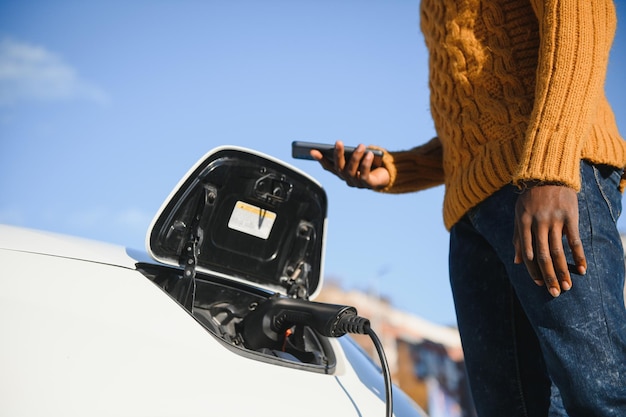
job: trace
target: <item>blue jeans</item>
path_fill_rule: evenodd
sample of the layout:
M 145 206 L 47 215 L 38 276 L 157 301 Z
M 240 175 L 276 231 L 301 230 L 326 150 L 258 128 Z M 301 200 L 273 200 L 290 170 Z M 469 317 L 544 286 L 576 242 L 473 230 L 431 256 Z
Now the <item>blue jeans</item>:
M 587 274 L 583 276 L 572 274 L 573 288 L 556 298 L 551 297 L 545 287 L 539 287 L 532 281 L 523 264 L 514 264 L 513 229 L 513 213 L 519 191 L 513 186 L 504 187 L 473 209 L 451 229 L 450 248 L 450 277 L 471 391 L 480 417 L 525 416 L 530 417 L 553 416 L 626 416 L 626 310 L 624 306 L 624 254 L 616 222 L 621 210 L 622 196 L 618 189 L 621 171 L 584 162 L 581 166 L 582 188 L 578 195 L 580 232 L 588 264 Z M 565 243 L 569 263 L 573 264 L 569 246 Z

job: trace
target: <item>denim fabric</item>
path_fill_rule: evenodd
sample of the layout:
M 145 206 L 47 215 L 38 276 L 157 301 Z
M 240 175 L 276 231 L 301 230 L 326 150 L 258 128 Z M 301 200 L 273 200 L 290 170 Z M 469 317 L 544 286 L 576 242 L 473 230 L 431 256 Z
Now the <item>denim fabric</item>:
M 514 265 L 513 216 L 518 190 L 512 186 L 505 187 L 470 211 L 451 231 L 450 250 L 450 278 L 471 388 L 478 415 L 482 417 L 523 416 L 533 417 L 550 416 L 626 416 L 626 310 L 624 306 L 624 254 L 616 222 L 620 214 L 622 197 L 618 189 L 621 172 L 607 167 L 597 167 L 583 162 L 581 166 L 582 188 L 578 195 L 580 232 L 588 264 L 587 274 L 583 276 L 572 274 L 573 288 L 556 298 L 551 297 L 545 287 L 535 285 L 523 264 Z M 569 247 L 565 241 L 568 263 L 573 264 Z

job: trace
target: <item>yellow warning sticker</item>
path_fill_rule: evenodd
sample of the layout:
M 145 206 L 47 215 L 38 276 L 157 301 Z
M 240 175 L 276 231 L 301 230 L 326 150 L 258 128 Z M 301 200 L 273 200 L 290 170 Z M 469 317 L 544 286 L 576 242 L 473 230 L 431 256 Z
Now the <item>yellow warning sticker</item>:
M 266 240 L 269 236 L 276 218 L 276 213 L 261 208 L 238 200 L 229 219 L 228 227 L 235 230 Z

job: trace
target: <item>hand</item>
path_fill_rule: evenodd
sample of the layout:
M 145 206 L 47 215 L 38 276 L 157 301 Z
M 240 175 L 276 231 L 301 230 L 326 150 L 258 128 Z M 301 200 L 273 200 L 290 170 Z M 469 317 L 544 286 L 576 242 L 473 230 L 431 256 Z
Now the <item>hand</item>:
M 316 150 L 311 150 L 311 156 L 321 164 L 324 169 L 333 173 L 345 181 L 350 187 L 377 189 L 383 188 L 389 184 L 390 178 L 388 170 L 383 167 L 371 167 L 375 157 L 372 152 L 368 152 L 365 146 L 361 144 L 357 147 L 347 162 L 344 155 L 344 144 L 339 140 L 335 144 L 334 156 L 332 160 L 324 157 L 320 151 Z
M 566 236 L 568 244 L 572 252 L 576 270 L 581 275 L 585 275 L 587 265 L 582 243 L 579 236 L 578 220 L 578 200 L 575 190 L 565 186 L 555 185 L 539 185 L 526 188 L 518 198 L 515 210 L 515 227 L 513 241 L 515 248 L 515 264 L 524 262 L 530 275 L 537 285 L 546 285 L 548 290 L 553 297 L 558 297 L 562 291 L 571 289 L 572 283 L 565 255 L 562 237 Z

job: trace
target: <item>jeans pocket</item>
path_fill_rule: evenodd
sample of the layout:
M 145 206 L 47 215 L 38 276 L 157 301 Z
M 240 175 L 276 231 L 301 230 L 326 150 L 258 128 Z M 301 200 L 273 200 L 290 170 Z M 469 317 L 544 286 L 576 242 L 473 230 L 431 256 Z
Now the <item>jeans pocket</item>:
M 596 184 L 606 204 L 614 222 L 617 222 L 622 210 L 622 195 L 619 188 L 623 170 L 614 167 L 603 165 L 592 165 Z

